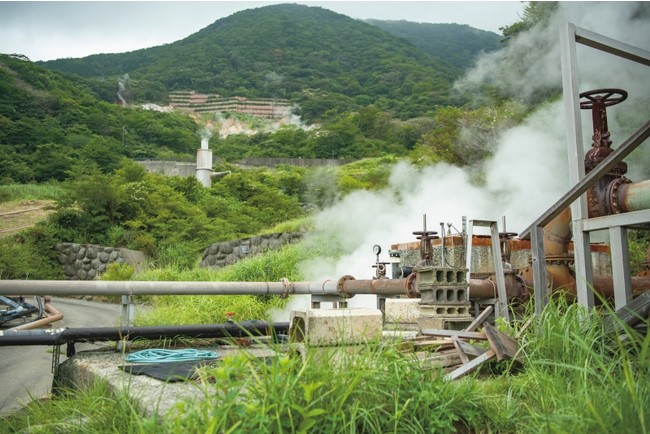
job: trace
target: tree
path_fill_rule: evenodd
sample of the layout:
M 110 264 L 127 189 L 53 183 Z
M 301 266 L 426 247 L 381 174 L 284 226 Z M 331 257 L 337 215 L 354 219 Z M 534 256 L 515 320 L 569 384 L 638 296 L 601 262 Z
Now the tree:
M 525 7 L 523 13 L 523 18 L 519 21 L 499 28 L 502 32 L 505 38 L 502 41 L 502 43 L 507 43 L 513 38 L 519 34 L 530 29 L 539 24 L 546 24 L 550 18 L 557 10 L 558 6 L 558 2 L 554 1 L 529 1 Z

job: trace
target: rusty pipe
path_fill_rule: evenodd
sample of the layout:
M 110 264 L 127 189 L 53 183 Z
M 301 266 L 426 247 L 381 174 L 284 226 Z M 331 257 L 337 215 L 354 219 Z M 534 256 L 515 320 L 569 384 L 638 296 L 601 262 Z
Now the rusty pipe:
M 390 295 L 408 295 L 415 291 L 415 285 L 413 279 L 384 279 L 358 280 L 351 279 L 342 281 L 341 292 L 346 295 L 363 294 Z
M 17 326 L 7 330 L 27 330 L 37 328 L 63 319 L 64 315 L 59 311 L 51 304 L 51 300 L 49 296 L 44 296 L 44 310 L 47 316 L 38 320 Z
M 566 255 L 568 252 L 568 246 L 571 239 L 571 229 L 570 225 L 571 219 L 571 212 L 570 208 L 567 208 L 544 227 L 544 242 L 545 252 L 547 256 L 556 255 Z
M 496 283 L 493 275 L 485 279 L 470 279 L 469 288 L 469 299 L 481 299 L 498 298 Z M 505 275 L 506 292 L 508 299 L 518 298 L 519 299 L 525 299 L 529 298 L 529 291 L 525 284 L 524 280 L 520 278 L 513 273 L 509 273 Z

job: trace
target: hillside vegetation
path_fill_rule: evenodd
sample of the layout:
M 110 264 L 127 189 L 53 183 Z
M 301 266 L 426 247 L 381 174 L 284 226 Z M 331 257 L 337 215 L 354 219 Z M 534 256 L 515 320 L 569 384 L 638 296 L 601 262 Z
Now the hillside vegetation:
M 397 21 L 368 19 L 367 22 L 393 35 L 404 39 L 421 49 L 439 61 L 451 64 L 464 71 L 473 66 L 478 57 L 481 53 L 497 50 L 501 47 L 500 41 L 503 38 L 495 33 L 474 28 L 467 25 L 453 24 L 420 23 L 401 20 Z
M 451 93 L 452 82 L 462 74 L 461 68 L 446 59 L 453 46 L 446 38 L 443 49 L 434 57 L 404 39 L 396 37 L 378 27 L 317 7 L 283 4 L 242 11 L 222 19 L 186 38 L 167 45 L 117 54 L 100 54 L 78 59 L 62 59 L 40 63 L 45 67 L 90 78 L 103 79 L 128 75 L 132 80 L 148 83 L 160 83 L 167 91 L 192 89 L 199 92 L 230 96 L 286 98 L 301 104 L 300 114 L 309 122 L 317 120 L 332 108 L 357 108 L 374 104 L 402 119 L 414 117 L 430 112 L 438 106 L 458 102 Z M 456 52 L 476 54 L 476 38 L 468 39 L 465 33 L 459 33 L 455 47 L 473 46 L 464 51 L 457 48 Z M 482 48 L 494 49 L 493 37 L 489 37 Z M 117 100 L 114 91 L 111 100 Z

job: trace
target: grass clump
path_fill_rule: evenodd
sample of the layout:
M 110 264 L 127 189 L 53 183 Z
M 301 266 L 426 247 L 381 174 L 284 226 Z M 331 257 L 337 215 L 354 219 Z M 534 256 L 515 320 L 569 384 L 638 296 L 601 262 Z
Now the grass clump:
M 5 184 L 0 186 L 0 203 L 18 200 L 24 201 L 31 200 L 58 200 L 62 195 L 64 190 L 60 185 L 56 184 Z
M 369 433 L 392 432 L 416 433 L 454 432 L 457 424 L 463 425 L 456 407 L 463 398 L 451 384 L 443 382 L 438 370 L 417 369 L 410 360 L 396 350 L 372 343 L 368 345 L 360 355 L 352 355 L 340 349 L 332 348 L 306 350 L 304 357 L 281 356 L 269 362 L 255 361 L 244 355 L 228 358 L 218 367 L 208 370 L 204 376 L 205 399 L 194 404 L 179 403 L 176 416 L 164 419 L 165 429 L 170 432 L 212 432 L 319 433 L 354 432 Z
M 77 391 L 66 390 L 52 399 L 38 400 L 32 401 L 30 405 L 17 413 L 0 419 L 0 433 L 15 433 L 19 432 L 37 434 L 64 433 L 76 434 L 97 433 L 153 433 L 158 426 L 154 417 L 149 418 L 132 403 L 126 392 L 116 396 L 105 382 L 97 382 L 88 388 Z
M 644 433 L 650 431 L 650 335 L 641 335 L 634 330 L 627 329 L 623 335 L 608 331 L 599 311 L 588 312 L 577 304 L 569 305 L 562 298 L 548 305 L 536 324 L 520 341 L 525 353 L 523 373 L 480 383 L 481 394 L 486 396 L 477 406 L 494 430 L 525 433 L 554 432 L 592 433 L 597 432 Z

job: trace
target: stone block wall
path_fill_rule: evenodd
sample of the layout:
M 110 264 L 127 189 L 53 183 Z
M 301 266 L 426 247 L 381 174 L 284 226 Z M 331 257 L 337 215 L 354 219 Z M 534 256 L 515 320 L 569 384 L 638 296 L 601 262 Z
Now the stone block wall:
M 206 248 L 202 259 L 199 266 L 204 267 L 219 268 L 236 263 L 238 260 L 269 250 L 276 250 L 287 244 L 293 243 L 301 240 L 304 234 L 301 231 L 296 233 L 276 233 L 229 241 L 215 243 Z
M 58 261 L 64 268 L 64 274 L 68 280 L 93 280 L 106 270 L 107 265 L 116 262 L 120 264 L 127 263 L 135 267 L 142 263 L 146 260 L 144 253 L 123 248 L 105 247 L 96 245 L 69 243 L 65 242 L 56 244 L 55 249 L 58 254 Z

